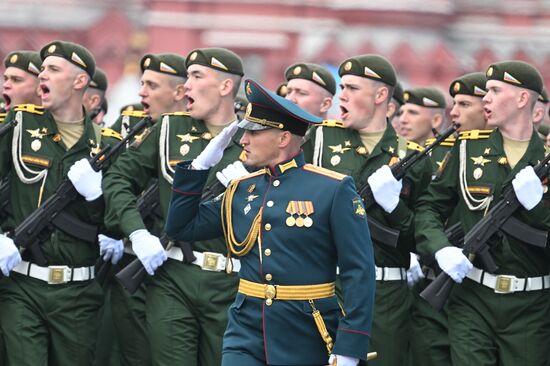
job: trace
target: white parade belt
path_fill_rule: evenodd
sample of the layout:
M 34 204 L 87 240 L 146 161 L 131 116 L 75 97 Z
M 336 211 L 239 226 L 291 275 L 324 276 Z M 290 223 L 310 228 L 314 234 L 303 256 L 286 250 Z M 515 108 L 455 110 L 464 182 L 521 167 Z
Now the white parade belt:
M 76 281 L 87 281 L 95 278 L 95 271 L 94 266 L 88 267 L 71 268 L 71 267 L 63 265 L 54 265 L 46 267 L 42 267 L 26 261 L 23 261 L 11 270 L 13 271 L 36 279 L 38 279 L 46 282 L 49 284 L 63 284 Z
M 510 293 L 528 291 L 536 291 L 550 288 L 550 275 L 536 277 L 522 278 L 517 278 L 516 276 L 508 275 L 495 275 L 474 267 L 468 273 L 466 277 L 489 288 L 493 289 L 495 293 L 505 294 Z

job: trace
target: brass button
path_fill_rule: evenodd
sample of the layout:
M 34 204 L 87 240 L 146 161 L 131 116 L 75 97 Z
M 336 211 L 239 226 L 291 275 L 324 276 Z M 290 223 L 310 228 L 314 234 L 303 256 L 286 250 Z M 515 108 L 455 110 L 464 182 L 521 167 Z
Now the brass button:
M 264 227 L 266 231 L 270 231 L 272 226 L 270 225 L 272 224 L 266 223 Z
M 279 180 L 275 180 L 274 182 L 273 180 L 273 185 L 274 187 L 278 187 L 280 185 L 280 181 Z
M 267 202 L 267 207 L 273 207 L 274 203 L 274 202 L 270 200 L 270 201 Z
M 265 278 L 267 281 L 271 281 L 272 279 L 272 275 L 268 273 L 268 274 L 265 275 Z
M 265 249 L 264 253 L 266 256 L 270 256 L 271 255 L 271 251 L 268 247 L 268 249 Z
M 267 306 L 271 306 L 272 302 L 272 299 L 266 299 L 265 303 L 266 303 Z

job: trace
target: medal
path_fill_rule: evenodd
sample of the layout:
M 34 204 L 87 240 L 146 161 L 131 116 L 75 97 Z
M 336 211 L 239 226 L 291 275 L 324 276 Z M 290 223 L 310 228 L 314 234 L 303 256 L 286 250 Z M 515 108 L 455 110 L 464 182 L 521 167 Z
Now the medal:
M 309 227 L 308 228 L 312 226 L 313 225 L 313 221 L 308 215 L 304 220 L 303 222 L 305 227 Z
M 183 157 L 184 156 L 189 153 L 190 149 L 190 146 L 187 144 L 185 144 L 180 147 L 180 153 Z
M 295 223 L 297 227 L 303 227 L 304 225 L 304 220 L 300 215 L 297 219 L 296 217 Z
M 483 174 L 483 170 L 482 169 L 478 167 L 479 168 L 477 168 L 473 171 L 473 175 L 474 179 L 478 180 L 479 179 L 481 178 Z
M 336 155 L 335 155 L 331 157 L 330 162 L 332 166 L 335 166 L 339 164 L 341 160 L 340 156 Z
M 290 227 L 294 226 L 296 223 L 296 221 L 294 217 L 292 216 L 288 216 L 290 217 L 287 217 L 286 221 L 286 225 Z
M 31 149 L 36 152 L 36 151 L 40 150 L 41 146 L 41 141 L 39 140 L 33 140 L 31 144 Z

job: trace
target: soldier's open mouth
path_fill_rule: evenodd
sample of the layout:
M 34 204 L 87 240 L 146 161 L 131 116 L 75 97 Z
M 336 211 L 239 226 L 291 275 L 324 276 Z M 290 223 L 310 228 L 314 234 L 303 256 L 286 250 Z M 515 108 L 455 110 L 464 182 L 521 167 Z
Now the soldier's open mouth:
M 491 110 L 487 108 L 484 108 L 485 117 L 488 118 L 491 116 Z
M 7 94 L 3 94 L 3 98 L 5 102 L 5 108 L 8 109 L 9 109 L 9 108 L 11 104 L 11 99 Z
M 186 109 L 190 109 L 194 103 L 194 99 L 191 97 L 187 96 L 187 104 Z
M 44 85 L 40 85 L 40 89 L 42 93 L 43 98 L 44 97 L 46 96 L 50 93 L 50 89 L 46 86 Z
M 145 102 L 141 102 L 142 105 L 144 109 L 144 111 L 148 111 L 149 109 L 149 104 Z
M 347 116 L 349 112 L 348 111 L 345 107 L 341 106 L 340 105 L 341 114 L 341 118 L 343 119 Z

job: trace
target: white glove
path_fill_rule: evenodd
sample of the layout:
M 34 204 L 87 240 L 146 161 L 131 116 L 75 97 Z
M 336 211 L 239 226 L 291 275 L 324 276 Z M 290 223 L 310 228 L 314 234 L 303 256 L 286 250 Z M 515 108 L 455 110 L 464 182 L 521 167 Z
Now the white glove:
M 329 365 L 333 365 L 335 360 L 336 360 L 336 365 L 339 366 L 355 366 L 359 363 L 359 359 L 351 357 L 331 354 L 328 363 Z
M 12 239 L 0 233 L 0 269 L 4 276 L 9 276 L 9 272 L 22 261 L 21 257 L 19 252 Z
M 71 166 L 67 175 L 70 180 L 78 192 L 88 201 L 92 201 L 98 198 L 102 195 L 102 190 L 101 186 L 102 180 L 102 171 L 97 172 L 93 170 L 87 158 L 83 158 L 75 163 Z
M 419 262 L 418 259 L 417 255 L 413 253 L 410 253 L 410 266 L 408 270 L 407 271 L 407 280 L 408 286 L 412 288 L 414 285 L 416 283 L 425 277 Z
M 217 164 L 221 159 L 223 155 L 223 152 L 230 143 L 231 139 L 238 129 L 237 122 L 235 121 L 221 131 L 216 137 L 212 139 L 203 151 L 193 160 L 192 165 L 193 168 L 199 170 L 205 170 L 210 168 Z
M 98 237 L 100 249 L 100 255 L 102 255 L 104 261 L 108 261 L 110 258 L 112 264 L 116 264 L 121 258 L 123 254 L 124 246 L 123 241 L 114 239 L 99 233 Z
M 162 246 L 158 237 L 152 235 L 145 229 L 140 229 L 131 233 L 129 237 L 132 243 L 132 248 L 136 255 L 143 265 L 148 274 L 152 276 L 157 268 L 163 264 L 163 262 L 167 260 L 167 255 L 165 250 Z
M 435 257 L 441 269 L 446 273 L 457 283 L 461 283 L 466 275 L 473 267 L 472 263 L 468 259 L 463 253 L 461 248 L 456 247 L 448 246 L 450 247 L 445 247 L 439 250 L 435 253 Z
M 249 173 L 240 160 L 230 164 L 225 168 L 216 174 L 217 178 L 226 188 L 232 180 L 248 175 Z
M 543 194 L 543 189 L 541 181 L 537 176 L 532 166 L 527 166 L 518 172 L 512 182 L 513 187 L 517 197 L 522 206 L 527 210 L 531 210 L 533 208 L 541 201 Z
M 375 201 L 388 213 L 391 213 L 397 206 L 399 202 L 399 197 L 402 187 L 402 181 L 397 181 L 393 175 L 389 166 L 388 165 L 384 165 L 370 175 L 367 180 L 373 193 Z

